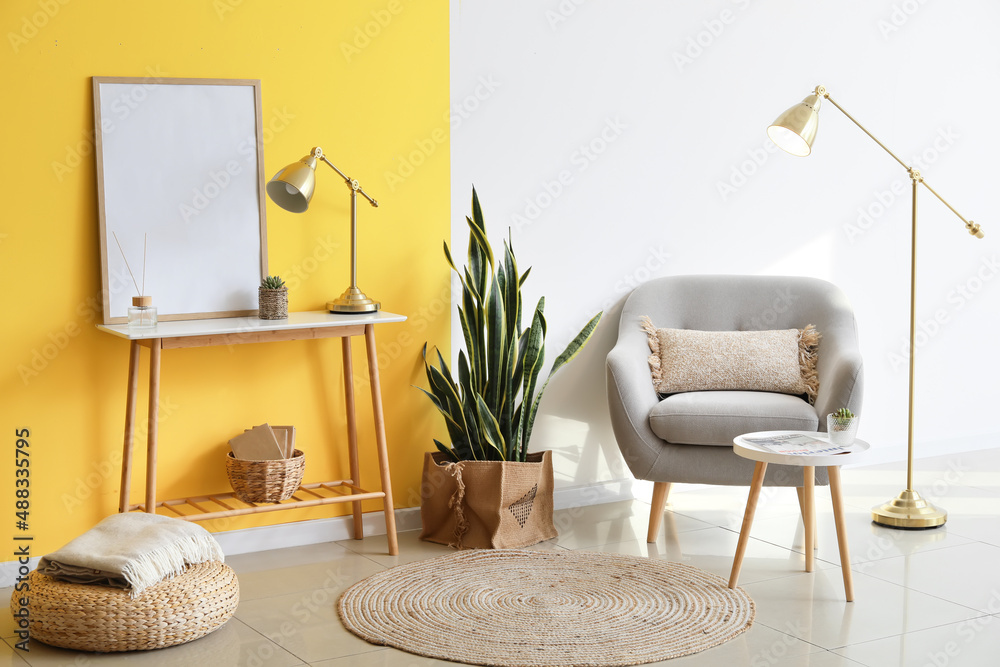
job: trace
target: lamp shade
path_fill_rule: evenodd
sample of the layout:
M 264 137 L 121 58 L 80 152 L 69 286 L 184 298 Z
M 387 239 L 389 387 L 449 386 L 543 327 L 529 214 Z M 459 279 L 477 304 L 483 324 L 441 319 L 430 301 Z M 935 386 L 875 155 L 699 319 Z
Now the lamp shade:
M 795 156 L 808 156 L 811 152 L 811 147 L 813 143 L 818 129 L 819 117 L 818 113 L 822 99 L 815 93 L 807 97 L 800 103 L 792 107 L 780 115 L 767 129 L 768 137 L 781 149 Z
M 280 207 L 291 212 L 300 213 L 307 210 L 315 189 L 315 176 L 316 158 L 310 154 L 278 171 L 266 186 L 266 191 L 269 197 Z

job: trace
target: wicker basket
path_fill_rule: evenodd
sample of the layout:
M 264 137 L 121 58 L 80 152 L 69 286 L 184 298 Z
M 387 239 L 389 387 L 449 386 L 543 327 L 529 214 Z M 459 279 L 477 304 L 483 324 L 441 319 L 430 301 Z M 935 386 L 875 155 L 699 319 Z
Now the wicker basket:
M 232 452 L 227 453 L 226 467 L 229 480 L 237 498 L 245 502 L 257 503 L 278 502 L 290 498 L 300 485 L 303 477 L 305 462 L 303 452 L 295 448 L 292 457 L 286 459 L 266 460 L 245 460 L 235 458 Z
M 261 287 L 258 288 L 259 303 L 258 319 L 284 319 L 288 317 L 288 292 L 287 288 L 272 289 Z
M 185 572 L 148 588 L 137 599 L 131 599 L 128 590 L 97 585 L 69 583 L 35 572 L 28 575 L 24 592 L 13 591 L 10 610 L 16 614 L 20 609 L 20 599 L 26 596 L 30 639 L 55 646 L 83 651 L 111 652 L 156 649 L 184 643 L 203 637 L 224 625 L 236 610 L 239 602 L 239 585 L 234 571 L 223 563 L 213 561 L 189 566 Z

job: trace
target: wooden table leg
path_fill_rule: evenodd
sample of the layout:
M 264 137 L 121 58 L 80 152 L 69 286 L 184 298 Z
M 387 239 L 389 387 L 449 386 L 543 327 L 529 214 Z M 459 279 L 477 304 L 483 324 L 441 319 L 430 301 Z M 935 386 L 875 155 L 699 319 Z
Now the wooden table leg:
M 129 365 L 127 387 L 126 410 L 120 491 L 119 512 L 124 513 L 129 512 L 133 446 L 134 442 L 135 410 L 138 386 L 138 369 L 140 354 L 140 342 L 132 340 L 130 344 Z
M 815 517 L 814 500 L 815 466 L 804 466 L 803 471 L 804 482 L 803 489 L 803 516 L 805 539 L 805 566 L 806 572 L 813 572 L 815 565 Z
M 840 472 L 839 466 L 829 466 L 828 471 L 831 489 L 832 502 L 838 541 L 846 598 L 849 603 L 854 599 L 853 591 L 852 572 L 850 564 L 848 541 L 842 503 Z
M 371 382 L 371 389 L 375 427 L 375 431 L 382 490 L 385 494 L 384 501 L 384 508 L 389 554 L 398 555 L 398 546 L 396 533 L 389 464 L 385 433 L 385 427 L 381 397 L 376 346 L 373 324 L 366 324 L 365 333 L 369 374 Z
M 755 467 L 739 539 L 728 586 L 731 589 L 736 587 L 743 561 L 756 508 L 757 501 L 760 494 L 767 466 L 766 462 L 757 462 Z
M 145 512 L 150 513 L 155 513 L 156 507 L 156 480 L 159 394 L 160 384 L 160 368 L 162 345 L 161 339 L 152 339 L 150 347 L 149 380 L 148 413 L 146 478 L 145 501 Z
M 355 486 L 361 486 L 357 439 L 356 410 L 354 388 L 354 378 L 351 340 L 350 336 L 344 336 L 342 340 L 343 360 L 343 368 L 345 380 L 345 396 L 348 438 L 348 449 L 351 480 Z M 353 509 L 354 539 L 361 540 L 364 535 L 361 501 L 352 502 Z M 353 488 L 350 493 L 355 493 Z

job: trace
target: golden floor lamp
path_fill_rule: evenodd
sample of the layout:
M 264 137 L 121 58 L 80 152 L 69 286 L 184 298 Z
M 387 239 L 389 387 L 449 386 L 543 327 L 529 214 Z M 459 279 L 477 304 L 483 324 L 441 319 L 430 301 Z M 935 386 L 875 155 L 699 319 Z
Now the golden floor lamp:
M 767 129 L 768 136 L 778 147 L 795 156 L 809 156 L 817 132 L 819 119 L 818 114 L 822 99 L 826 99 L 845 115 L 892 157 L 907 171 L 912 183 L 912 210 L 909 347 L 908 431 L 907 470 L 907 487 L 894 499 L 872 508 L 872 518 L 875 523 L 889 527 L 910 529 L 931 528 L 943 525 L 947 519 L 947 512 L 924 500 L 913 488 L 914 363 L 915 351 L 915 310 L 917 190 L 921 183 L 964 222 L 969 233 L 978 238 L 985 236 L 979 225 L 965 218 L 926 183 L 919 172 L 902 161 L 835 101 L 823 86 L 817 86 L 812 94 L 779 116 Z
M 315 189 L 315 171 L 317 159 L 324 162 L 341 176 L 351 191 L 351 284 L 340 297 L 327 303 L 328 311 L 336 313 L 363 313 L 379 311 L 380 303 L 369 298 L 357 287 L 357 197 L 359 193 L 367 199 L 374 208 L 379 204 L 363 190 L 357 181 L 347 176 L 328 160 L 320 147 L 314 147 L 310 154 L 280 170 L 266 185 L 266 193 L 279 207 L 294 213 L 300 213 L 307 210 Z

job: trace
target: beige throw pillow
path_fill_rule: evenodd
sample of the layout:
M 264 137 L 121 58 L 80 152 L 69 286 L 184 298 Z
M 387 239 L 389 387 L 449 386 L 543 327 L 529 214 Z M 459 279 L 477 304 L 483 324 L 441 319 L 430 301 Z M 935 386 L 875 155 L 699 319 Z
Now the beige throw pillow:
M 802 329 L 759 331 L 704 331 L 677 329 L 657 329 L 648 317 L 642 317 L 642 327 L 647 334 L 651 353 L 649 360 L 653 382 L 659 394 L 714 390 L 754 390 L 807 396 L 810 403 L 814 402 L 818 388 L 818 377 L 816 371 L 817 351 L 820 335 L 811 324 Z

